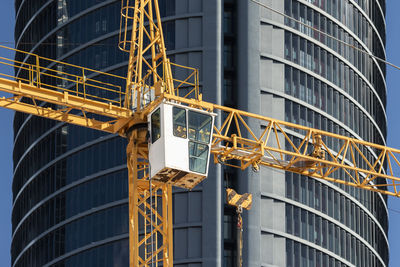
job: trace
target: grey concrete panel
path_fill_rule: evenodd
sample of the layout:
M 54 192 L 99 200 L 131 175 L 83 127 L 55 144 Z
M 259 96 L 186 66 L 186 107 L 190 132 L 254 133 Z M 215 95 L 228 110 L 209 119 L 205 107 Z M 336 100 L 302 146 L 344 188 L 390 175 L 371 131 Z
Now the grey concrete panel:
M 203 57 L 202 53 L 198 52 L 192 52 L 188 54 L 188 63 L 190 67 L 197 68 L 197 69 L 201 70 L 205 69 L 203 67 L 202 61 L 203 63 Z M 204 78 L 204 74 L 206 74 L 202 71 L 199 71 L 199 79 L 202 81 Z
M 273 235 L 264 233 L 261 236 L 261 247 L 260 251 L 262 252 L 260 261 L 265 264 L 272 265 L 273 263 L 274 243 L 274 239 Z M 261 267 L 261 262 L 260 265 Z
M 261 223 L 261 227 L 268 228 L 272 228 L 273 226 L 274 215 L 273 212 L 273 200 L 271 199 L 267 199 L 263 198 L 265 199 L 261 199 L 260 203 L 261 205 L 260 209 L 261 215 L 260 214 Z
M 189 13 L 193 13 L 202 12 L 202 1 L 196 0 L 189 0 Z
M 189 26 L 189 30 L 188 34 L 189 38 L 189 47 L 198 47 L 202 46 L 202 35 L 200 34 L 202 31 L 202 19 L 200 18 L 190 18 L 188 21 Z
M 188 208 L 187 193 L 181 193 L 177 194 L 174 194 L 174 206 L 173 210 L 174 218 L 174 223 L 177 224 L 182 223 L 186 223 L 188 218 Z
M 277 230 L 278 231 L 284 232 L 286 231 L 285 226 L 285 203 L 277 201 L 273 201 L 273 223 L 272 228 Z M 284 181 L 279 183 L 284 185 Z
M 284 90 L 284 64 L 282 64 L 278 62 L 273 62 L 272 72 L 272 76 L 270 76 L 275 78 L 270 80 L 272 80 L 272 87 L 275 91 L 282 92 L 283 94 Z M 279 117 L 273 117 L 277 119 L 283 120 L 284 116 L 284 112 L 280 112 L 282 113 L 279 113 Z M 284 111 L 284 102 L 282 97 L 282 101 L 279 103 L 283 105 L 281 111 Z
M 273 27 L 270 25 L 265 25 L 263 24 L 260 29 L 260 49 L 261 53 L 272 53 L 272 52 L 274 45 L 278 42 L 274 42 L 273 37 Z
M 222 0 L 202 0 L 203 22 L 202 29 L 203 51 L 202 65 L 207 67 L 202 68 L 201 72 L 201 77 L 203 77 L 203 86 L 204 100 L 216 103 L 221 103 L 222 79 L 222 23 Z M 202 253 L 202 266 L 214 266 L 218 267 L 222 266 L 222 257 L 223 239 L 222 235 L 223 213 L 221 167 L 212 163 L 212 159 L 210 159 L 210 164 L 209 177 L 203 184 L 203 197 L 202 201 L 203 222 L 202 241 L 201 245 Z M 216 123 L 219 123 L 219 117 Z
M 188 251 L 188 258 L 201 258 L 202 256 L 202 245 L 201 247 L 202 241 L 202 229 L 200 228 L 191 228 L 189 229 L 188 242 L 188 246 L 189 244 Z
M 188 214 L 189 222 L 201 222 L 202 220 L 202 193 L 200 192 L 190 192 L 188 195 L 188 201 L 189 205 Z
M 184 229 L 175 229 L 174 232 L 174 259 L 178 260 L 181 259 L 186 259 L 188 256 L 188 229 L 182 228 Z
M 272 35 L 270 42 L 273 42 L 272 50 L 271 54 L 284 58 L 284 30 L 277 28 L 273 28 L 271 35 Z M 282 80 L 279 81 L 283 81 L 283 78 Z
M 273 257 L 274 266 L 280 266 L 285 267 L 286 265 L 286 243 L 286 239 L 281 237 L 274 236 L 274 240 Z
M 260 65 L 259 56 L 260 52 L 259 41 L 260 36 L 259 27 L 253 27 L 260 24 L 259 19 L 255 14 L 259 14 L 259 7 L 251 3 L 244 1 L 238 1 L 238 15 L 241 19 L 238 22 L 238 49 L 239 53 L 238 58 L 238 83 L 239 87 L 238 106 L 240 109 L 259 114 L 260 112 L 260 82 L 259 73 Z M 260 266 L 261 253 L 260 248 L 261 229 L 260 222 L 260 174 L 248 170 L 239 174 L 239 189 L 241 193 L 248 192 L 253 194 L 253 203 L 252 210 L 244 213 L 244 224 L 246 228 L 244 232 L 244 250 L 243 265 L 251 267 Z M 260 126 L 258 122 L 249 121 L 249 124 L 252 129 L 256 129 L 256 136 L 259 132 Z
M 176 13 L 177 15 L 184 14 L 188 12 L 188 0 L 175 0 L 176 2 Z
M 176 49 L 178 49 L 187 48 L 189 43 L 188 36 L 188 21 L 185 19 L 180 19 L 175 21 L 175 25 L 176 33 L 180 33 L 175 35 L 176 36 L 175 38 L 176 40 L 175 45 Z M 178 59 L 177 62 L 179 62 Z

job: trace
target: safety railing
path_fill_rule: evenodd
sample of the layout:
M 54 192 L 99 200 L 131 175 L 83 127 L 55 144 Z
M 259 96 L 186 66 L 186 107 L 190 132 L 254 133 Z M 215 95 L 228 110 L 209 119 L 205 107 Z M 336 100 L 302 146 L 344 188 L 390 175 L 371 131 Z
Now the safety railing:
M 175 95 L 185 98 L 192 99 L 199 99 L 200 92 L 199 83 L 199 74 L 198 69 L 184 66 L 174 63 L 170 63 L 173 71 L 173 80 Z M 179 78 L 183 76 L 185 78 Z
M 31 53 L 15 49 L 0 45 L 0 64 L 1 70 L 0 77 L 12 80 L 18 80 L 24 83 L 29 84 L 38 88 L 51 89 L 88 99 L 110 104 L 119 107 L 123 107 L 126 91 L 125 93 L 126 78 L 120 76 L 91 69 L 47 58 Z M 6 54 L 11 54 L 9 52 L 15 52 L 15 59 L 11 59 L 1 55 Z M 14 70 L 17 75 L 13 74 Z

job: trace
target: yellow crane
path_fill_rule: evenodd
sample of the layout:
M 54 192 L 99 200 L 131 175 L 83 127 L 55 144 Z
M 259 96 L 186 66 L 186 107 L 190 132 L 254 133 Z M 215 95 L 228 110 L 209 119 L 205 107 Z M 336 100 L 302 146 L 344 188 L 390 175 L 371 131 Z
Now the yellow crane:
M 116 134 L 128 138 L 127 153 L 129 176 L 129 222 L 130 266 L 148 266 L 152 264 L 173 267 L 172 186 L 191 189 L 206 178 L 210 152 L 214 157 L 214 162 L 244 170 L 249 167 L 258 170 L 261 165 L 380 193 L 399 197 L 400 178 L 393 173 L 394 165 L 400 166 L 400 150 L 355 139 L 226 107 L 203 101 L 199 88 L 198 70 L 171 63 L 167 57 L 157 0 L 122 0 L 119 48 L 129 53 L 128 77 L 123 77 L 44 58 L 34 54 L 12 49 L 27 60 L 19 61 L 0 57 L 0 64 L 19 69 L 19 76 L 0 74 L 0 90 L 12 96 L 0 98 L 0 107 Z M 182 165 L 172 162 L 170 156 L 163 158 L 163 165 L 152 150 L 165 149 L 165 155 L 170 155 L 170 142 L 186 148 L 188 157 Z M 184 78 L 174 78 L 172 69 L 182 70 L 188 75 Z M 216 112 L 223 117 L 221 125 L 212 125 Z M 296 143 L 289 137 L 294 134 L 303 137 Z M 257 122 L 261 129 L 251 129 L 251 122 Z M 143 221 L 143 229 L 139 229 L 139 219 Z M 371 161 L 367 152 L 376 156 Z M 326 144 L 335 144 L 334 150 Z

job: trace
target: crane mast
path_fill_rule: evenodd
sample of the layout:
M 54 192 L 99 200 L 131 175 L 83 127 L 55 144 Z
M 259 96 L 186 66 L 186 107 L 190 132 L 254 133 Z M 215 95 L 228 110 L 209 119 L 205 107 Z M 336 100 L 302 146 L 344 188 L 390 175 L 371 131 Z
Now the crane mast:
M 176 127 L 188 143 L 200 147 L 206 147 L 204 136 L 211 135 L 209 151 L 214 157 L 214 162 L 244 170 L 250 167 L 257 171 L 262 165 L 315 178 L 394 196 L 400 197 L 400 178 L 394 174 L 394 169 L 400 166 L 400 150 L 355 139 L 226 107 L 203 101 L 200 92 L 198 70 L 172 63 L 168 60 L 162 29 L 158 0 L 122 0 L 119 48 L 129 54 L 128 72 L 126 78 L 45 58 L 27 52 L 11 49 L 23 55 L 24 60 L 20 61 L 0 57 L 0 64 L 16 69 L 20 72 L 15 76 L 0 73 L 0 90 L 12 96 L 0 98 L 0 107 L 120 135 L 128 139 L 126 150 L 129 175 L 129 230 L 130 266 L 173 266 L 173 243 L 172 186 L 194 187 L 200 180 L 184 186 L 175 179 L 156 179 L 152 178 L 149 154 L 149 117 L 160 105 L 167 103 L 187 110 L 178 114 L 190 114 L 197 110 L 202 114 L 217 112 L 223 115 L 223 123 L 208 130 L 202 125 L 199 131 L 186 125 L 187 119 Z M 173 76 L 172 69 L 182 68 L 188 76 L 179 79 Z M 256 130 L 249 125 L 259 125 Z M 0 49 L 10 49 L 1 45 Z M 293 142 L 293 135 L 298 140 Z M 115 81 L 110 83 L 103 80 Z
M 170 63 L 167 57 L 165 44 L 162 29 L 158 0 L 148 1 L 142 0 L 138 1 L 128 0 L 123 0 L 121 11 L 121 25 L 119 37 L 119 47 L 121 50 L 129 53 L 128 70 L 127 76 L 126 91 L 125 108 L 134 109 L 138 112 L 151 101 L 151 90 L 157 89 L 156 95 L 159 96 L 161 92 L 165 92 L 173 94 L 174 88 Z
M 133 111 L 140 116 L 139 120 L 134 122 L 125 134 L 128 139 L 127 154 L 127 161 L 129 177 L 129 232 L 130 266 L 146 266 L 161 263 L 165 266 L 172 266 L 173 259 L 172 214 L 172 189 L 170 184 L 154 184 L 145 172 L 140 178 L 139 165 L 139 159 L 148 161 L 146 112 L 145 107 L 163 92 L 173 92 L 173 88 L 171 67 L 167 58 L 161 23 L 161 19 L 157 0 L 151 1 L 138 1 L 122 0 L 119 48 L 124 51 L 129 53 L 128 69 L 124 107 Z M 143 233 L 139 235 L 139 217 L 143 219 Z M 157 204 L 161 202 L 161 209 Z M 143 172 L 148 168 L 142 168 Z

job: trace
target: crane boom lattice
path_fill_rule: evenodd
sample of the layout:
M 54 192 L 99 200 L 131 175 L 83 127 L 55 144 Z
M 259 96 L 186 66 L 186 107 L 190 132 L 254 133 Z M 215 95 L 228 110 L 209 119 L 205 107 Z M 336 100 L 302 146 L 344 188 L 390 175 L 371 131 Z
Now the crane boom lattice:
M 356 139 L 269 118 L 223 107 L 215 107 L 226 113 L 226 119 L 220 128 L 215 130 L 212 152 L 215 156 L 215 162 L 221 162 L 226 165 L 242 169 L 250 167 L 257 169 L 262 165 L 296 173 L 328 181 L 347 185 L 394 196 L 400 196 L 400 179 L 394 175 L 394 169 L 399 167 L 400 150 L 386 147 Z M 258 129 L 251 128 L 249 123 L 252 119 L 259 125 Z

